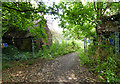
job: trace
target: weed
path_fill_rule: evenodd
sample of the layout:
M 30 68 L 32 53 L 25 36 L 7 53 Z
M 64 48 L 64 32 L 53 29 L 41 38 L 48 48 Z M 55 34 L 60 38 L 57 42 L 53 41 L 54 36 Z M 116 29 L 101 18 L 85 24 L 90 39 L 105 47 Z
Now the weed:
M 32 65 L 34 63 L 34 59 L 30 59 L 32 60 L 28 60 L 26 63 L 26 65 Z
M 13 65 L 9 64 L 4 64 L 3 66 L 2 64 L 2 69 L 5 69 L 13 67 Z

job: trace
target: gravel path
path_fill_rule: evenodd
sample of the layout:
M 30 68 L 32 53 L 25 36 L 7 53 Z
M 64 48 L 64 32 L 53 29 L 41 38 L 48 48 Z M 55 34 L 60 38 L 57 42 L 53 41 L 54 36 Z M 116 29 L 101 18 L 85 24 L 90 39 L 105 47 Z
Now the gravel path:
M 5 71 L 7 72 L 3 73 L 3 82 L 61 82 L 59 83 L 66 82 L 72 82 L 70 83 L 77 82 L 93 82 L 97 81 L 93 78 L 96 78 L 92 75 L 93 74 L 89 72 L 84 66 L 80 66 L 80 61 L 78 56 L 77 53 L 71 53 L 60 57 L 53 60 L 50 60 L 43 63 L 43 62 L 36 63 L 33 65 L 29 67 L 24 67 L 23 69 L 23 67 L 16 70 L 16 69 L 11 70 L 9 71 Z

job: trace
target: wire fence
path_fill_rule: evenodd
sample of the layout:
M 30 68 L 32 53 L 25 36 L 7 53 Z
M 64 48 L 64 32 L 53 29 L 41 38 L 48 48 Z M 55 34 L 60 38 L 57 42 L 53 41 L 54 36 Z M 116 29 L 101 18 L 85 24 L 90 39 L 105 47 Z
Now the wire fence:
M 89 39 L 84 37 L 83 36 L 84 42 L 84 52 L 86 53 L 88 49 L 88 46 L 91 44 L 100 46 L 104 48 L 107 47 L 112 48 L 114 53 L 117 55 L 119 55 L 119 39 L 120 35 L 119 32 L 115 32 L 115 33 L 108 35 L 110 36 L 105 37 L 102 35 L 98 35 L 98 38 L 94 36 L 95 37 L 90 37 Z M 107 34 L 106 33 L 106 35 L 107 35 Z M 95 50 L 95 49 L 94 48 L 94 50 Z

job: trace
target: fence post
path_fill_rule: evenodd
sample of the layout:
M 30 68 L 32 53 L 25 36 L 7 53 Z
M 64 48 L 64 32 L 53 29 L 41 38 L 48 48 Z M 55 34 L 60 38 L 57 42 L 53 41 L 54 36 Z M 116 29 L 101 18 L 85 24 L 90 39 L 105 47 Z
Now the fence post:
M 86 40 L 84 36 L 84 52 L 86 56 Z
M 34 58 L 34 39 L 32 37 L 32 52 Z
M 119 55 L 119 32 L 115 32 L 115 54 L 118 55 Z
M 2 46 L 1 48 L 2 42 L 2 2 L 0 0 L 0 83 L 2 83 Z

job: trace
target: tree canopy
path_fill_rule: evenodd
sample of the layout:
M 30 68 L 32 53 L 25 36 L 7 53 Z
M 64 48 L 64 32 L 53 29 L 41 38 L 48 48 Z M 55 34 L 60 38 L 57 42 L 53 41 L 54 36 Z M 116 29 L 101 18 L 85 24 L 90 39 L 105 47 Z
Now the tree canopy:
M 119 8 L 120 2 L 88 2 L 85 4 L 84 4 L 81 2 L 60 2 L 57 6 L 54 2 L 53 5 L 48 7 L 42 2 L 37 3 L 37 6 L 35 7 L 29 2 L 2 2 L 2 16 L 3 22 L 2 20 L 3 30 L 3 34 L 9 30 L 7 29 L 15 28 L 21 30 L 29 30 L 31 34 L 31 35 L 39 37 L 45 37 L 43 34 L 45 33 L 44 28 L 46 23 L 44 17 L 44 15 L 48 13 L 51 14 L 55 15 L 59 15 L 60 20 L 60 26 L 64 29 L 63 33 L 64 32 L 66 36 L 73 37 L 78 39 L 83 36 L 87 37 L 97 35 L 98 33 L 98 28 L 101 23 L 100 19 L 104 16 L 116 14 L 119 12 L 120 6 Z M 36 25 L 32 22 L 37 20 L 41 20 L 39 22 L 39 26 L 34 27 Z M 57 10 L 61 9 L 60 10 L 60 11 Z M 31 28 L 31 27 L 33 27 L 35 28 Z M 62 14 L 61 12 L 62 10 Z M 59 14 L 58 13 L 59 11 Z
M 41 37 L 46 37 L 44 28 L 46 23 L 46 21 L 44 17 L 44 15 L 48 13 L 51 14 L 56 14 L 56 10 L 52 10 L 54 9 L 52 7 L 48 7 L 43 3 L 45 2 L 41 2 L 37 3 L 37 6 L 36 7 L 32 4 L 29 2 L 2 2 L 2 20 L 3 18 L 2 24 L 3 28 L 2 26 L 2 35 L 10 29 L 15 28 L 17 30 L 21 30 L 25 31 L 29 30 L 30 34 L 33 36 L 39 37 L 43 38 Z M 35 26 L 34 21 L 39 21 L 37 26 Z
M 100 19 L 104 16 L 116 14 L 119 12 L 119 8 L 120 2 L 87 2 L 86 5 L 82 4 L 82 2 L 63 2 L 59 3 L 60 8 L 62 12 L 63 13 L 59 15 L 61 23 L 60 24 L 60 25 L 64 30 L 65 35 L 67 35 L 71 37 L 78 38 L 82 37 L 83 36 L 87 37 L 95 35 L 97 35 L 98 28 L 101 23 L 101 20 Z

